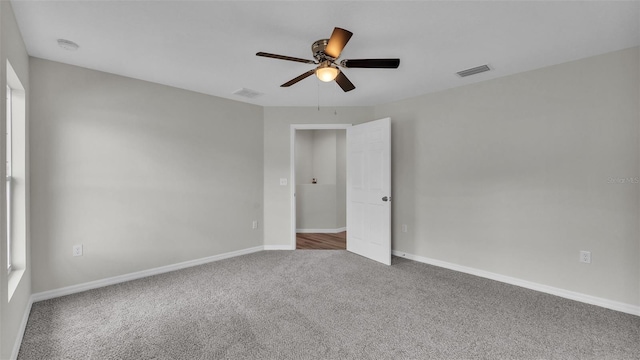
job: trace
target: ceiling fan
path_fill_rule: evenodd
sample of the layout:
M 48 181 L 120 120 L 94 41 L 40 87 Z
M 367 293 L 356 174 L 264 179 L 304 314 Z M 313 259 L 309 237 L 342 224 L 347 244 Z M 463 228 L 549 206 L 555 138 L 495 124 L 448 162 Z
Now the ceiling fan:
M 314 74 L 322 81 L 327 82 L 335 80 L 345 93 L 356 88 L 339 68 L 398 68 L 400 60 L 396 58 L 384 59 L 343 59 L 338 63 L 337 61 L 343 49 L 353 34 L 349 31 L 341 28 L 335 27 L 330 38 L 316 41 L 311 45 L 314 60 L 310 60 L 299 58 L 262 52 L 255 53 L 259 56 L 318 65 L 315 69 L 310 70 L 295 78 L 281 85 L 281 87 L 288 87 Z

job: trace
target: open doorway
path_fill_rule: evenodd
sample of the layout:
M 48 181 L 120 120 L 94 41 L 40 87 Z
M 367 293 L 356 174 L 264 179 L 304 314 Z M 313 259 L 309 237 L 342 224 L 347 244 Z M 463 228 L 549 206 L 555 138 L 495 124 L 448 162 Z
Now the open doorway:
M 346 128 L 351 125 L 340 124 L 338 125 L 292 125 L 292 206 L 292 235 L 293 249 L 346 249 L 347 224 L 346 219 Z
M 290 151 L 291 187 L 291 249 L 296 249 L 296 172 L 295 145 L 296 133 L 301 130 L 330 129 L 346 129 L 346 161 L 347 165 L 346 176 L 347 226 L 346 247 L 348 251 L 387 265 L 391 265 L 391 126 L 391 118 L 384 118 L 352 126 L 348 124 L 332 125 L 291 125 Z

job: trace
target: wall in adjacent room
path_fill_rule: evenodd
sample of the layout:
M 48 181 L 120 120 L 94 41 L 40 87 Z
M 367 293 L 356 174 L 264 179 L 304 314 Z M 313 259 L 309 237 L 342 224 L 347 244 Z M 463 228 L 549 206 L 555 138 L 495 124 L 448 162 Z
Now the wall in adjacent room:
M 252 230 L 252 220 L 262 223 L 263 175 L 262 159 L 263 143 L 263 111 L 262 107 L 31 57 L 32 90 L 31 114 L 33 290 L 38 292 L 249 248 L 263 246 L 262 229 Z M 71 247 L 76 244 L 83 244 L 84 256 L 73 257 Z
M 313 170 L 314 136 L 314 130 L 302 130 L 296 132 L 295 139 L 295 176 L 298 185 L 303 184 L 311 183 L 312 181 L 314 169 Z
M 0 268 L 5 270 L 0 272 L 0 359 L 9 359 L 14 351 L 14 346 L 21 335 L 24 316 L 29 306 L 31 293 L 32 261 L 30 257 L 29 223 L 28 150 L 28 142 L 25 147 L 27 164 L 25 176 L 26 181 L 20 180 L 19 186 L 26 192 L 26 204 L 21 204 L 20 208 L 21 214 L 15 214 L 24 218 L 23 222 L 27 227 L 21 231 L 22 241 L 22 253 L 26 252 L 26 264 L 21 264 L 20 268 L 10 274 L 11 280 L 7 273 L 7 248 L 5 239 L 6 235 L 6 211 L 3 205 L 1 210 L 2 218 L 1 223 Z M 0 128 L 6 129 L 6 103 L 7 59 L 25 90 L 27 103 L 26 128 L 28 129 L 29 120 L 28 102 L 30 98 L 29 83 L 29 59 L 9 1 L 0 1 L 0 95 L 2 99 L 0 107 Z M 6 158 L 5 147 L 5 135 L 0 137 L 0 152 L 3 164 Z M 0 190 L 2 203 L 5 204 L 6 182 L 2 181 L 2 185 Z M 11 281 L 13 289 L 11 298 L 9 301 L 9 281 Z M 3 165 L 2 175 L 3 179 L 6 173 Z M 26 136 L 28 140 L 28 130 Z
M 291 165 L 290 140 L 292 124 L 357 124 L 374 120 L 373 107 L 349 107 L 327 108 L 297 107 L 264 107 L 264 235 L 265 247 L 270 248 L 290 248 L 293 244 L 291 218 L 291 198 L 290 181 L 287 186 L 279 185 L 279 178 L 291 179 Z
M 313 177 L 317 179 L 317 184 L 336 184 L 336 130 L 313 130 L 313 158 L 312 160 L 314 171 Z M 311 179 L 302 179 L 302 181 L 297 183 L 306 183 L 311 182 Z
M 317 230 L 333 232 L 346 226 L 346 130 L 297 130 L 295 135 L 296 193 L 296 228 L 306 232 Z M 317 183 L 312 182 L 315 177 Z
M 633 305 L 640 306 L 640 247 L 639 210 L 640 188 L 639 110 L 640 56 L 637 47 L 374 107 L 375 118 L 392 117 L 393 199 L 393 249 L 411 254 Z M 592 251 L 592 264 L 578 262 L 580 250 Z M 408 233 L 400 232 L 400 224 L 408 224 Z
M 346 134 L 346 130 L 342 130 L 336 132 L 336 196 L 336 228 L 342 228 L 346 227 L 346 201 L 347 167 L 346 169 L 347 161 Z

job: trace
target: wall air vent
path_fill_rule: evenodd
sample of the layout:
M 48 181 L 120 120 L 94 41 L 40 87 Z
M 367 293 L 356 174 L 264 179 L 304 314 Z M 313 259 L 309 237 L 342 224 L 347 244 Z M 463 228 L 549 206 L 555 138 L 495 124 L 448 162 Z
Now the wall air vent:
M 473 75 L 491 70 L 488 65 L 482 65 L 480 66 L 464 70 L 457 72 L 457 74 L 461 77 L 465 77 Z
M 245 88 L 242 88 L 232 93 L 233 94 L 252 99 L 260 96 L 263 95 L 263 94 L 254 90 L 249 89 Z

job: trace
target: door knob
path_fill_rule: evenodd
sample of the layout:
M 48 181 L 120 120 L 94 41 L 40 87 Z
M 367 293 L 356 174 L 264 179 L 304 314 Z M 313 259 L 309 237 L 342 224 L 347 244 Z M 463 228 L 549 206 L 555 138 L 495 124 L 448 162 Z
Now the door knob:
M 388 202 L 386 201 L 391 201 L 391 197 L 385 196 L 383 198 L 382 196 L 382 201 Z

